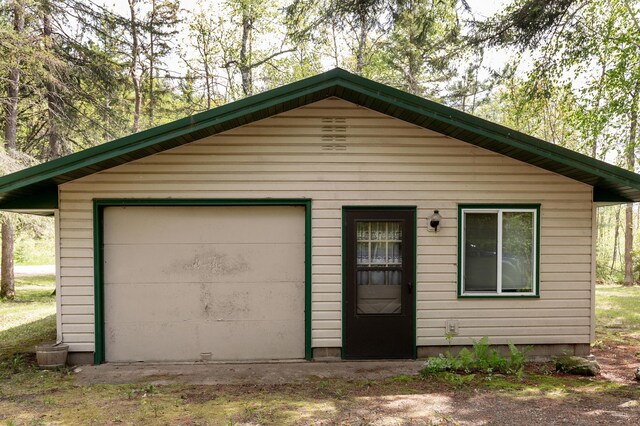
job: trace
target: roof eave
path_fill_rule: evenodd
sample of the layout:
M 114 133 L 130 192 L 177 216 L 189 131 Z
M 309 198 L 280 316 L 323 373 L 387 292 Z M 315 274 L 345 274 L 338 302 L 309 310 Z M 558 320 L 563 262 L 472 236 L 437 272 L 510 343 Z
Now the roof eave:
M 57 186 L 62 183 L 159 152 L 195 140 L 333 96 L 341 98 L 394 117 L 494 151 L 585 183 L 593 187 L 593 201 L 610 203 L 640 201 L 640 176 L 634 173 L 468 114 L 349 73 L 343 70 L 337 69 L 167 124 L 141 132 L 0 178 L 0 209 L 29 209 L 36 205 L 57 209 Z

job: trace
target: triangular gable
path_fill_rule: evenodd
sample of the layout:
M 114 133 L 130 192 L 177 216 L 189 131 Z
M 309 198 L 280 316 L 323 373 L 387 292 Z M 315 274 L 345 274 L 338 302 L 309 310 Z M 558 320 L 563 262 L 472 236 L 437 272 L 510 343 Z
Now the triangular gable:
M 594 202 L 619 202 L 640 201 L 640 175 L 468 114 L 352 74 L 340 69 L 334 70 L 157 127 L 131 135 L 2 177 L 0 181 L 0 209 L 37 211 L 57 208 L 57 185 L 243 125 L 331 97 L 337 97 L 405 121 L 533 165 L 587 184 L 594 187 Z

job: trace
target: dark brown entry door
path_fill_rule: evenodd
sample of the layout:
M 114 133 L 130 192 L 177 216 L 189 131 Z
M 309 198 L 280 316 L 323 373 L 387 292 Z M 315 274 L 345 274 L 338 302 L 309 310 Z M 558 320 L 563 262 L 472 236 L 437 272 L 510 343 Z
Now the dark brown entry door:
M 345 296 L 344 300 L 345 322 L 344 358 L 360 359 L 375 358 L 413 358 L 414 340 L 414 273 L 415 209 L 345 209 Z

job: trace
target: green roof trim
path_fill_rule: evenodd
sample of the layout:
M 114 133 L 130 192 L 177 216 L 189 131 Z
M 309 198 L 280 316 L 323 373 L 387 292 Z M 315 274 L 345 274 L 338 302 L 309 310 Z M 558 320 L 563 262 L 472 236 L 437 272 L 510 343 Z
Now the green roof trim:
M 640 201 L 640 175 L 457 110 L 407 93 L 336 68 L 321 74 L 160 126 L 137 133 L 5 176 L 0 178 L 0 209 L 12 210 L 57 209 L 57 185 L 64 183 L 252 122 L 334 96 L 411 123 L 568 177 L 594 187 L 594 201 L 610 203 Z

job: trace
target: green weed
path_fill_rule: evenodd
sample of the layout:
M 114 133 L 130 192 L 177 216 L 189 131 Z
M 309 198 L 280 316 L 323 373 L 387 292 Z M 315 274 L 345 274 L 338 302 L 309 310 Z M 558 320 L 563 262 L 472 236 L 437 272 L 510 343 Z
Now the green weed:
M 469 374 L 463 375 L 453 372 L 447 372 L 449 371 L 441 373 L 440 377 L 449 385 L 457 389 L 464 387 L 474 382 L 475 378 L 475 374 Z
M 431 357 L 426 360 L 425 365 L 422 371 L 423 376 L 441 372 L 450 372 L 467 373 L 476 372 L 492 374 L 493 373 L 514 374 L 517 376 L 521 376 L 523 372 L 528 348 L 521 352 L 515 345 L 509 343 L 509 355 L 505 357 L 500 354 L 496 349 L 491 348 L 488 342 L 488 336 L 473 342 L 473 346 L 471 351 L 463 347 L 457 355 L 452 355 L 450 351 L 445 354 L 441 354 L 437 357 Z
M 406 383 L 410 383 L 414 381 L 415 379 L 415 377 L 406 375 L 400 375 L 392 378 L 391 380 L 395 382 Z

